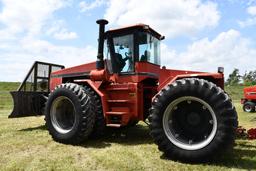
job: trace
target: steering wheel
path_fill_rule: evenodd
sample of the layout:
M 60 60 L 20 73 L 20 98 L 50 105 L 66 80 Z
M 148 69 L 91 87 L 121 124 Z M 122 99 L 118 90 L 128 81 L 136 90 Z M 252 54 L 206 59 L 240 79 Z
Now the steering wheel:
M 126 60 L 130 58 L 131 58 L 131 53 L 125 52 L 125 58 L 124 59 Z

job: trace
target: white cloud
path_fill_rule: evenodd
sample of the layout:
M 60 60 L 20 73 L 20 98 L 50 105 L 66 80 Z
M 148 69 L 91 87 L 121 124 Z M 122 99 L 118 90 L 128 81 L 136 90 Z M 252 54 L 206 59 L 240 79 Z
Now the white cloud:
M 77 38 L 77 34 L 74 32 L 69 32 L 65 26 L 65 22 L 62 20 L 55 21 L 53 14 L 55 11 L 70 5 L 70 0 L 23 0 L 24 1 L 16 0 L 2 0 L 3 5 L 3 9 L 0 15 L 0 21 L 6 28 L 0 31 L 0 35 L 10 35 L 14 36 L 18 34 L 23 34 L 30 37 L 41 36 L 49 24 L 50 23 L 55 24 L 55 32 L 51 34 L 54 38 L 62 40 L 71 39 Z M 54 30 L 51 27 L 50 30 Z
M 78 37 L 76 33 L 74 32 L 69 32 L 65 29 L 61 29 L 63 30 L 60 30 L 60 32 L 55 33 L 54 36 L 55 39 L 61 40 L 76 39 Z
M 167 46 L 163 44 L 162 51 L 162 63 L 167 65 L 170 68 L 193 70 L 216 72 L 219 65 L 225 67 L 225 73 L 227 74 L 231 72 L 235 68 L 241 69 L 241 74 L 246 70 L 255 70 L 255 66 L 254 62 L 256 54 L 256 49 L 252 48 L 250 40 L 241 36 L 239 32 L 231 29 L 230 31 L 220 33 L 215 39 L 211 40 L 207 38 L 202 39 L 195 42 L 188 46 L 185 52 L 178 53 L 174 50 L 168 50 Z
M 8 29 L 8 33 L 9 32 L 13 34 L 19 33 L 23 33 L 25 32 L 32 36 L 37 34 L 39 33 L 46 22 L 48 20 L 52 17 L 52 13 L 55 11 L 68 5 L 68 1 L 62 0 L 23 0 L 22 1 L 18 0 L 2 0 L 3 9 L 0 15 L 0 22 L 5 25 Z
M 199 31 L 204 29 L 208 27 L 213 27 L 217 26 L 220 18 L 219 10 L 218 12 L 217 8 L 217 4 L 212 2 L 203 2 L 200 0 L 189 0 L 191 1 L 183 0 L 178 1 L 176 0 L 162 0 L 158 3 L 154 0 L 139 0 L 141 1 L 133 0 L 110 0 L 104 17 L 110 21 L 110 23 L 114 23 L 117 25 L 127 25 L 137 23 L 144 23 L 148 24 L 163 34 L 167 36 L 192 35 Z
M 75 32 L 70 32 L 66 27 L 65 21 L 55 19 L 54 12 L 70 5 L 71 0 L 22 0 L 24 1 L 16 0 L 2 0 L 2 9 L 0 13 L 0 23 L 2 27 L 0 30 L 0 50 L 1 54 L 0 59 L 0 81 L 22 81 L 28 70 L 34 61 L 37 60 L 62 64 L 67 66 L 76 65 L 90 61 L 95 60 L 96 52 L 96 48 L 89 46 L 79 47 L 56 45 L 41 39 L 46 35 L 51 36 L 57 39 L 67 39 L 76 38 L 77 36 Z
M 90 3 L 89 3 L 85 1 L 80 2 L 79 4 L 80 12 L 86 12 L 90 10 L 92 10 L 106 3 L 106 1 L 102 0 L 96 0 L 94 1 Z
M 256 6 L 251 6 L 247 8 L 247 12 L 251 15 L 256 15 Z
M 74 47 L 70 46 L 62 46 L 54 45 L 46 41 L 40 40 L 36 40 L 29 38 L 25 38 L 27 39 L 23 39 L 20 43 L 21 45 L 21 49 L 31 56 L 36 56 L 40 59 L 44 60 L 48 60 L 49 62 L 53 62 L 68 65 L 68 66 L 73 65 L 77 65 L 90 61 L 94 61 L 96 58 L 97 51 L 95 47 L 90 46 L 86 46 L 83 48 Z
M 256 6 L 249 6 L 247 9 L 247 13 L 250 15 L 252 15 L 244 21 L 238 21 L 239 26 L 242 27 L 242 28 L 256 25 Z
M 29 38 L 26 38 L 9 47 L 13 50 L 1 53 L 0 71 L 1 75 L 0 76 L 0 80 L 9 81 L 22 81 L 22 80 L 28 71 L 30 67 L 34 61 L 42 61 L 60 64 L 64 65 L 68 67 L 81 64 L 92 61 L 95 61 L 97 49 L 91 46 L 86 46 L 82 48 L 73 47 L 69 46 L 60 46 L 54 45 L 46 41 L 41 40 L 37 40 Z M 1 43 L 0 46 L 1 48 Z
M 243 28 L 246 27 L 252 26 L 256 25 L 256 17 L 251 17 L 253 18 L 248 18 L 244 21 L 238 21 L 239 26 Z
M 56 39 L 61 40 L 65 40 L 74 39 L 78 38 L 78 35 L 74 32 L 69 32 L 66 28 L 66 24 L 64 20 L 58 20 L 54 22 L 53 22 L 51 27 L 47 30 L 46 35 L 51 36 L 52 36 Z

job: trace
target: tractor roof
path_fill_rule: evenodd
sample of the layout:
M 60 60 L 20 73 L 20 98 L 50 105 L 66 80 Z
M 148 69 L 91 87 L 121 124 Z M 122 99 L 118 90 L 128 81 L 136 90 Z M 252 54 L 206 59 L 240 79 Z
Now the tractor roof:
M 150 33 L 157 38 L 161 40 L 165 39 L 164 38 L 164 36 L 163 36 L 156 31 L 150 27 L 148 26 L 150 25 L 143 24 L 139 23 L 141 24 L 137 24 L 128 26 L 115 29 L 111 29 L 107 31 L 106 30 L 106 35 L 111 35 L 115 34 L 116 35 L 132 33 L 138 31 L 142 31 Z

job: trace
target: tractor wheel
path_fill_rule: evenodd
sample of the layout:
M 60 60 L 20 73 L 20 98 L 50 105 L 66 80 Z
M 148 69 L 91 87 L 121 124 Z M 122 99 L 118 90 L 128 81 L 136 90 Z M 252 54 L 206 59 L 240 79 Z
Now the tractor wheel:
M 93 130 L 93 128 L 95 121 L 95 116 L 93 111 L 92 113 L 92 107 L 91 100 L 88 94 L 84 91 L 83 87 L 73 83 L 65 83 L 67 84 L 62 84 L 56 87 L 54 91 L 50 94 L 48 99 L 46 103 L 46 110 L 45 114 L 46 118 L 46 124 L 49 132 L 55 141 L 67 144 L 78 144 L 85 140 L 89 136 Z
M 188 162 L 198 162 L 207 161 L 231 147 L 233 147 L 236 127 L 238 126 L 237 118 L 237 114 L 234 107 L 231 102 L 229 96 L 225 94 L 223 90 L 214 84 L 202 79 L 189 78 L 187 79 L 178 80 L 162 89 L 153 101 L 152 107 L 150 110 L 149 122 L 150 120 L 150 133 L 160 150 L 164 152 L 167 157 L 177 160 Z
M 105 131 L 106 126 L 105 119 L 103 113 L 102 105 L 100 97 L 95 93 L 95 91 L 88 86 L 85 86 L 84 88 L 85 92 L 89 95 L 92 102 L 92 106 L 95 117 L 95 122 L 93 130 L 91 136 L 94 137 L 99 137 L 103 135 Z
M 255 103 L 251 102 L 247 101 L 249 102 L 245 102 L 243 106 L 243 110 L 246 112 L 251 112 L 249 113 L 254 112 L 255 112 Z

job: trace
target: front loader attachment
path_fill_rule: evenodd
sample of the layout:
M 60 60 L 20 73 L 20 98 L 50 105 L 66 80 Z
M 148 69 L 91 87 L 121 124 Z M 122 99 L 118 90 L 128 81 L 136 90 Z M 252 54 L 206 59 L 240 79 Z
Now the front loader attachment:
M 24 80 L 21 84 L 17 91 L 14 91 L 10 92 L 13 98 L 14 106 L 12 113 L 9 116 L 9 118 L 16 118 L 21 117 L 32 116 L 43 115 L 43 108 L 50 90 L 49 91 L 50 76 L 52 72 L 65 68 L 63 67 L 65 66 L 36 61 L 31 68 Z

